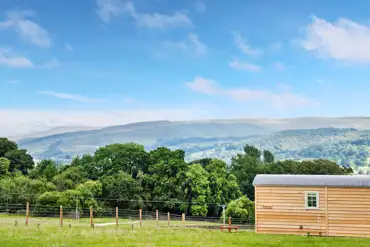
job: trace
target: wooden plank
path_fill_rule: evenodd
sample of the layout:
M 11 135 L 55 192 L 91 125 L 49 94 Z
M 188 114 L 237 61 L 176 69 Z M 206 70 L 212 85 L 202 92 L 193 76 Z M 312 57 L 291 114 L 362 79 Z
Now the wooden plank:
M 329 187 L 330 191 L 366 191 L 370 192 L 370 188 L 366 188 L 352 187 Z
M 308 214 L 324 214 L 325 216 L 325 210 L 321 209 L 319 210 L 315 210 L 300 208 L 277 208 L 276 206 L 269 209 L 267 208 L 263 208 L 259 207 L 258 209 L 259 213 L 264 212 L 273 212 L 277 213 L 282 212 L 304 212 Z
M 324 219 L 320 221 L 313 221 L 303 220 L 305 221 L 299 220 L 299 222 L 298 222 L 293 219 L 289 220 L 269 220 L 263 221 L 263 224 L 266 225 L 287 225 L 299 227 L 300 225 L 304 225 L 319 226 L 326 229 L 325 223 Z
M 325 218 L 323 217 L 324 218 L 314 219 L 303 219 L 305 220 L 295 218 L 283 219 L 269 219 L 263 220 L 263 223 L 276 222 L 292 222 L 290 223 L 295 224 L 300 225 L 304 223 L 306 224 L 310 223 L 315 224 L 321 223 L 319 224 L 325 224 Z
M 362 214 L 343 214 L 345 213 L 333 215 L 329 213 L 329 219 L 330 221 L 335 220 L 370 220 L 370 217 L 367 212 L 367 215 Z
M 322 193 L 326 192 L 324 190 L 308 189 L 308 188 L 304 190 L 288 191 L 286 191 L 286 193 L 283 191 L 288 189 L 282 188 L 278 189 L 280 190 L 269 191 L 265 191 L 261 192 L 258 193 L 262 196 L 275 195 L 275 196 L 278 195 L 296 196 L 298 196 L 304 193 L 305 192 L 310 191 Z
M 316 219 L 320 219 L 324 220 L 326 219 L 325 215 L 315 216 L 311 216 L 301 215 L 303 216 L 295 215 L 290 216 L 284 215 L 258 215 L 259 219 L 264 220 L 268 220 L 272 219 L 277 220 L 288 220 L 292 219 L 295 220 L 299 217 L 300 220 L 305 221 L 303 220 L 312 221 Z
M 341 229 L 345 228 L 346 230 L 351 229 L 363 229 L 365 231 L 370 231 L 370 225 L 362 224 L 347 224 L 343 222 L 340 224 L 330 224 L 330 229 L 336 229 L 334 228 Z
M 357 215 L 339 215 L 331 216 L 329 213 L 329 219 L 330 221 L 341 220 L 353 220 L 357 221 L 358 220 L 362 220 L 369 221 L 370 219 L 369 215 L 365 216 Z
M 357 214 L 369 215 L 369 212 L 366 211 L 370 208 L 366 207 L 362 207 L 354 208 L 356 207 L 348 208 L 338 208 L 332 209 L 329 204 L 330 212 L 329 210 L 329 214 L 343 214 L 345 213 L 358 215 Z
M 323 211 L 305 210 L 295 210 L 297 211 L 289 210 L 280 210 L 282 211 L 270 209 L 271 210 L 265 210 L 259 209 L 258 213 L 259 217 L 261 215 L 273 216 L 276 215 L 286 215 L 290 216 L 290 215 L 294 216 L 294 215 L 298 217 L 298 216 L 302 215 L 309 216 L 316 216 L 320 215 L 321 216 L 325 216 L 325 212 Z
M 302 234 L 306 235 L 308 231 L 311 234 L 315 234 L 319 235 L 321 232 L 323 235 L 325 230 L 315 229 L 287 229 L 269 228 L 262 228 L 261 226 L 260 232 L 263 233 L 269 233 L 286 234 L 298 234 L 298 235 Z
M 303 229 L 300 229 L 299 225 L 286 225 L 280 224 L 282 225 L 275 224 L 277 225 L 269 224 L 261 224 L 258 226 L 262 229 L 263 228 L 267 228 L 271 229 L 273 228 L 282 229 L 286 229 L 303 230 L 307 230 L 305 231 L 312 230 L 325 231 L 325 226 L 315 225 L 303 225 Z
M 255 186 L 255 232 L 258 233 L 258 211 L 259 199 L 258 201 L 259 187 L 257 186 Z
M 323 190 L 319 190 L 315 188 L 307 188 L 302 190 L 288 191 L 284 188 L 280 188 L 277 190 L 267 191 L 260 191 L 259 194 L 263 196 L 267 196 L 268 194 L 273 195 L 296 195 L 296 196 L 301 194 L 307 191 L 312 191 L 322 193 L 326 192 Z M 286 192 L 283 191 L 285 190 Z
M 368 201 L 361 201 L 353 200 L 349 198 L 347 200 L 341 199 L 336 200 L 338 201 L 333 201 L 329 200 L 328 202 L 329 206 L 344 207 L 350 206 L 361 207 L 368 207 L 370 204 L 370 202 Z
M 276 190 L 280 190 L 278 189 L 283 188 L 290 191 L 303 190 L 312 190 L 317 189 L 315 190 L 320 190 L 324 191 L 325 189 L 325 187 L 315 186 L 301 186 L 303 187 L 297 186 L 263 186 L 259 185 L 258 188 L 259 186 L 260 191 Z M 370 192 L 370 189 L 369 190 Z

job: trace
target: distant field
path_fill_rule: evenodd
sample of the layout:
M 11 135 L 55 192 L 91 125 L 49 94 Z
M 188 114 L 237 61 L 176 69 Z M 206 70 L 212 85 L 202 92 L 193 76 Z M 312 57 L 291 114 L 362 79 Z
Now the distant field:
M 86 222 L 82 221 L 83 225 L 74 225 L 70 228 L 66 226 L 62 228 L 57 226 L 58 222 L 56 218 L 50 219 L 43 219 L 39 229 L 36 224 L 31 224 L 27 229 L 24 225 L 23 218 L 18 218 L 19 222 L 18 226 L 14 226 L 14 218 L 0 217 L 0 246 L 5 247 L 19 247 L 23 246 L 34 247 L 51 246 L 55 247 L 96 246 L 102 247 L 115 246 L 193 246 L 205 247 L 210 246 L 233 246 L 264 247 L 276 247 L 280 246 L 295 247 L 307 246 L 312 247 L 341 247 L 352 246 L 361 247 L 370 246 L 370 239 L 350 238 L 336 238 L 293 236 L 256 234 L 249 231 L 240 231 L 237 233 L 220 232 L 219 230 L 213 230 L 163 227 L 157 228 L 148 226 L 143 228 L 135 227 L 133 229 L 128 225 L 120 225 L 118 229 L 114 227 L 101 227 L 93 229 L 86 226 Z M 33 223 L 37 222 L 35 218 Z

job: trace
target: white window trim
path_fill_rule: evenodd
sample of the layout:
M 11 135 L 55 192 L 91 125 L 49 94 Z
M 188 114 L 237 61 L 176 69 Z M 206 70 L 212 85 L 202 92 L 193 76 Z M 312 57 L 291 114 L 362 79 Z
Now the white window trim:
M 319 192 L 315 191 L 308 191 L 306 192 L 305 193 L 305 209 L 310 210 L 315 210 L 319 209 L 319 200 L 320 202 L 319 196 Z M 309 207 L 308 204 L 308 196 L 309 192 L 311 194 L 316 194 L 316 198 L 317 202 L 316 207 Z

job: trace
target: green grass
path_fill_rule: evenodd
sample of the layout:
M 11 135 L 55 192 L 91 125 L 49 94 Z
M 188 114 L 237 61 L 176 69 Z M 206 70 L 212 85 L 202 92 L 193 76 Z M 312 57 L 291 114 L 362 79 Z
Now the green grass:
M 144 227 L 140 229 L 137 225 L 132 229 L 130 225 L 120 225 L 118 229 L 114 227 L 101 227 L 93 229 L 89 227 L 86 221 L 81 222 L 81 224 L 73 224 L 69 229 L 67 221 L 63 228 L 59 227 L 57 219 L 41 219 L 44 221 L 36 221 L 36 219 L 30 219 L 30 224 L 27 229 L 24 225 L 24 217 L 14 218 L 4 217 L 0 217 L 0 247 L 21 247 L 25 246 L 32 247 L 52 246 L 54 247 L 97 246 L 101 247 L 122 246 L 199 246 L 203 247 L 212 246 L 223 246 L 276 247 L 280 246 L 295 247 L 309 246 L 310 247 L 341 247 L 352 246 L 361 247 L 370 246 L 370 239 L 352 238 L 307 237 L 303 236 L 273 235 L 256 234 L 253 232 L 241 230 L 237 233 L 220 232 L 219 230 L 191 229 L 181 227 L 179 228 L 169 228 L 162 225 L 159 229 L 155 227 L 151 221 L 143 221 Z M 19 219 L 18 225 L 14 227 L 14 219 Z M 41 222 L 39 229 L 36 222 Z M 107 219 L 100 219 L 104 222 Z
M 322 247 L 338 246 L 342 247 L 351 246 L 370 246 L 370 239 L 336 238 L 291 236 L 275 235 L 266 235 L 243 231 L 236 233 L 222 233 L 216 230 L 187 229 L 177 228 L 145 228 L 139 229 L 119 228 L 118 230 L 109 228 L 92 229 L 90 228 L 61 228 L 55 227 L 27 228 L 18 226 L 17 228 L 11 227 L 0 227 L 1 247 L 35 246 L 39 247 L 44 246 L 97 246 L 101 247 L 110 246 L 203 246 L 246 246 L 253 247 L 257 246 L 264 247 L 290 246 L 294 247 L 307 246 L 313 247 L 318 246 Z
M 44 225 L 49 225 L 60 226 L 60 220 L 58 216 L 55 217 L 29 217 L 29 225 L 32 226 L 32 225 L 37 226 L 37 224 Z M 25 225 L 25 216 L 21 215 L 15 216 L 17 215 L 0 215 L 0 223 L 7 224 L 13 224 L 17 220 L 19 225 Z M 65 218 L 63 221 L 65 226 L 67 226 L 67 228 L 70 223 L 73 226 L 84 226 L 88 227 L 90 224 L 90 218 L 82 218 L 78 220 L 69 218 Z M 94 218 L 92 223 L 114 223 L 116 218 L 110 217 L 104 217 L 102 218 Z M 220 225 L 220 223 L 207 222 L 197 221 L 192 221 L 186 220 L 185 223 L 187 225 Z M 147 228 L 148 227 L 155 227 L 157 223 L 155 220 L 142 220 L 142 226 Z M 170 226 L 183 226 L 181 220 L 175 218 L 170 220 Z M 131 219 L 119 218 L 119 223 L 135 222 L 139 221 L 136 219 Z M 159 226 L 168 227 L 168 221 L 166 220 L 159 220 Z

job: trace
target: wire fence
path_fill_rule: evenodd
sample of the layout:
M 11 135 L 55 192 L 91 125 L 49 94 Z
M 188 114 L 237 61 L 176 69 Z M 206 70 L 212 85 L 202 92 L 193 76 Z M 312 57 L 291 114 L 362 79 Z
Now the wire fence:
M 62 207 L 22 204 L 16 204 L 0 203 L 0 225 L 5 224 L 12 224 L 19 225 L 24 224 L 27 226 L 35 226 L 39 227 L 45 225 L 64 226 L 68 225 L 69 227 L 76 226 L 94 227 L 94 224 L 99 224 L 99 226 L 110 225 L 131 224 L 131 226 L 144 227 L 189 227 L 215 229 L 219 229 L 221 225 L 228 224 L 243 229 L 254 229 L 254 220 L 247 220 L 235 217 L 223 220 L 219 217 L 190 216 L 183 213 L 179 214 L 159 212 L 158 210 L 152 211 L 135 210 L 112 208 L 96 211 L 92 208 L 80 208 Z

